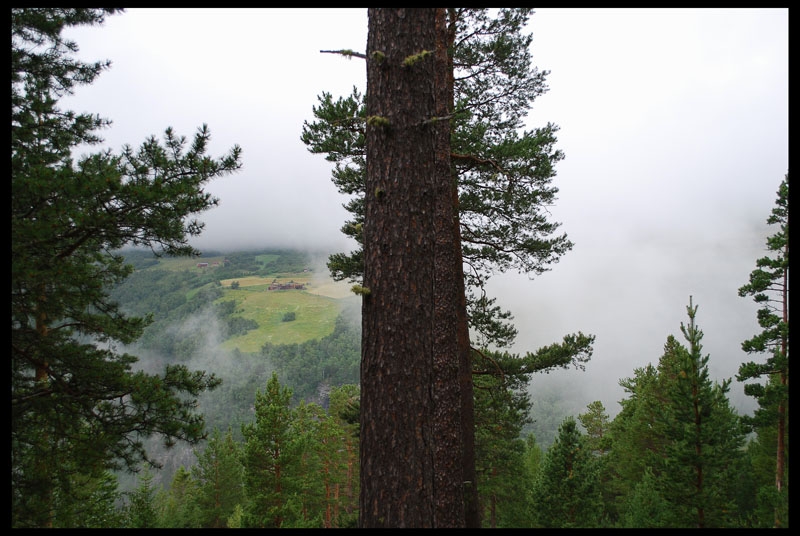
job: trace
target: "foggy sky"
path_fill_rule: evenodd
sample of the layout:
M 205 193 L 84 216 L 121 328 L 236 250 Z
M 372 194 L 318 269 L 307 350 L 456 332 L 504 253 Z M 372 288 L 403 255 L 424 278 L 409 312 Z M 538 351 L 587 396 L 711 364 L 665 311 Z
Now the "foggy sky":
M 534 378 L 531 387 L 557 381 L 582 406 L 599 399 L 613 417 L 624 394 L 617 381 L 634 375 L 634 368 L 657 363 L 669 334 L 683 342 L 680 330 L 691 294 L 713 378 L 733 378 L 741 362 L 762 357 L 742 353 L 741 342 L 759 332 L 753 300 L 737 296 L 774 230 L 766 225 L 780 182 L 788 171 L 788 9 L 568 9 L 538 9 L 531 19 L 533 61 L 539 69 L 548 70 L 549 92 L 536 100 L 526 122 L 529 129 L 553 123 L 560 127 L 557 146 L 567 157 L 557 165 L 558 203 L 549 210 L 576 246 L 551 271 L 532 280 L 525 274 L 501 274 L 488 287 L 513 314 L 520 333 L 511 351 L 522 353 L 560 340 L 567 333 L 579 331 L 596 335 L 593 358 L 584 372 L 571 370 Z M 242 147 L 243 170 L 210 184 L 209 191 L 221 199 L 220 206 L 199 216 L 207 228 L 193 243 L 201 249 L 235 249 L 266 246 L 290 246 L 330 252 L 350 250 L 355 246 L 338 231 L 348 216 L 330 179 L 331 164 L 308 152 L 300 137 L 303 121 L 313 121 L 312 108 L 323 91 L 346 97 L 354 86 L 365 91 L 365 62 L 319 52 L 332 49 L 365 50 L 367 31 L 366 9 L 153 9 L 134 9 L 109 17 L 103 26 L 69 31 L 85 60 L 111 59 L 113 66 L 94 83 L 61 102 L 65 108 L 95 113 L 114 121 L 102 145 L 117 151 L 126 143 L 137 147 L 148 135 L 161 136 L 168 125 L 189 139 L 203 122 L 212 133 L 211 155 L 220 156 L 236 143 Z M 741 397 L 742 384 L 733 379 L 731 397 L 739 411 L 750 413 L 753 401 Z

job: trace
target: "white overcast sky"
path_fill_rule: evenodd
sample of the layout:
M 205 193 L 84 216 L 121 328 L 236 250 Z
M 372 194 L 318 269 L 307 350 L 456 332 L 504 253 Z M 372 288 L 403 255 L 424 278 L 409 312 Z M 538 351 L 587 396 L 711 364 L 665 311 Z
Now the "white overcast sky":
M 595 353 L 585 372 L 566 371 L 535 378 L 532 386 L 561 381 L 583 411 L 592 400 L 601 400 L 613 417 L 624 394 L 617 381 L 634 375 L 634 368 L 657 363 L 669 334 L 679 337 L 690 294 L 698 308 L 697 323 L 705 335 L 703 342 L 714 379 L 732 378 L 732 399 L 743 414 L 752 408 L 734 377 L 741 362 L 755 358 L 740 351 L 741 342 L 758 332 L 753 301 L 737 295 L 774 230 L 765 224 L 788 166 L 788 8 L 616 9 L 541 8 L 531 18 L 533 64 L 548 72 L 549 92 L 536 100 L 527 120 L 530 129 L 551 122 L 560 126 L 558 146 L 567 156 L 557 167 L 558 202 L 550 211 L 576 246 L 550 272 L 532 280 L 520 274 L 497 275 L 490 287 L 501 305 L 513 311 L 520 334 L 512 351 L 522 353 L 560 340 L 564 334 L 579 331 L 596 335 Z M 353 246 L 338 232 L 347 215 L 330 178 L 331 163 L 308 152 L 300 137 L 303 121 L 311 121 L 318 94 L 348 95 L 354 85 L 365 91 L 366 67 L 362 61 L 319 52 L 332 49 L 365 50 L 367 35 L 367 9 L 261 9 L 137 8 L 109 17 L 103 26 L 70 30 L 84 60 L 110 59 L 114 64 L 98 80 L 62 102 L 65 108 L 96 113 L 113 121 L 103 145 L 118 151 L 125 143 L 135 146 L 169 126 L 190 138 L 203 122 L 212 130 L 212 153 L 219 156 L 236 143 L 243 148 L 243 170 L 211 184 L 209 190 L 221 200 L 220 206 L 200 216 L 207 228 L 195 244 L 202 249 L 279 245 L 344 252 Z

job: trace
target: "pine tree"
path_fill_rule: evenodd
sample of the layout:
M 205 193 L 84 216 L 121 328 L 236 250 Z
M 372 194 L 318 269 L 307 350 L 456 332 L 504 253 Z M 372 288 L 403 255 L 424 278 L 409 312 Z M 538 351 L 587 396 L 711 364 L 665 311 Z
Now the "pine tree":
M 337 492 L 341 500 L 342 512 L 335 516 L 340 519 L 340 527 L 354 528 L 357 524 L 358 514 L 359 480 L 359 465 L 358 461 L 359 445 L 358 441 L 360 412 L 359 386 L 350 384 L 331 389 L 328 413 L 343 431 L 342 439 L 344 452 L 346 461 L 345 476 Z
M 662 411 L 656 414 L 654 426 L 665 441 L 664 457 L 654 458 L 654 466 L 661 471 L 657 476 L 656 487 L 670 507 L 668 518 L 673 528 L 687 527 L 706 528 L 731 527 L 734 517 L 735 505 L 733 492 L 736 464 L 743 454 L 744 435 L 738 414 L 731 408 L 727 395 L 730 379 L 717 384 L 710 380 L 708 370 L 709 355 L 702 355 L 702 332 L 695 324 L 697 306 L 693 306 L 691 296 L 687 308 L 690 323 L 681 325 L 681 331 L 689 346 L 685 347 L 670 337 L 664 354 L 659 362 L 659 384 L 663 399 Z
M 669 528 L 669 506 L 657 489 L 656 480 L 651 467 L 647 466 L 641 479 L 635 486 L 631 494 L 626 498 L 618 524 L 618 528 Z
M 413 84 L 377 84 L 378 96 L 369 87 L 364 100 L 356 88 L 350 98 L 334 101 L 330 94 L 323 94 L 314 113 L 319 121 L 305 124 L 302 138 L 312 152 L 325 154 L 335 165 L 333 180 L 341 192 L 351 196 L 346 208 L 355 216 L 342 230 L 363 246 L 350 254 L 337 254 L 328 259 L 333 278 L 365 283 L 354 288 L 364 296 L 364 316 L 371 311 L 375 285 L 368 282 L 371 263 L 377 263 L 373 273 L 380 273 L 401 289 L 428 287 L 400 280 L 398 276 L 431 280 L 439 301 L 435 307 L 454 305 L 455 316 L 442 310 L 439 316 L 456 318 L 457 348 L 446 348 L 448 329 L 434 328 L 445 339 L 437 339 L 433 348 L 443 356 L 433 367 L 438 374 L 452 374 L 446 356 L 463 354 L 457 382 L 435 378 L 437 403 L 435 412 L 448 407 L 461 382 L 461 418 L 451 418 L 449 409 L 433 420 L 433 427 L 447 427 L 461 420 L 465 471 L 469 472 L 475 456 L 470 450 L 472 401 L 469 395 L 470 373 L 469 334 L 461 318 L 461 304 L 447 302 L 457 295 L 444 288 L 464 292 L 469 324 L 482 344 L 509 345 L 517 331 L 507 321 L 512 318 L 485 295 L 485 283 L 493 272 L 514 269 L 531 273 L 543 272 L 573 245 L 563 236 L 554 236 L 559 225 L 548 221 L 545 206 L 553 201 L 558 190 L 549 185 L 554 174 L 553 165 L 564 156 L 554 149 L 556 128 L 552 125 L 529 132 L 519 132 L 532 99 L 545 91 L 544 74 L 531 67 L 529 46 L 532 38 L 521 33 L 531 9 L 500 9 L 492 17 L 487 9 L 447 9 L 446 43 L 434 51 L 447 51 L 447 67 L 433 71 L 434 94 L 445 90 L 437 113 L 419 119 L 432 130 L 441 122 L 449 125 L 449 145 L 434 143 L 433 152 L 441 151 L 438 161 L 450 160 L 456 190 L 452 195 L 452 206 L 447 203 L 452 185 L 428 188 L 429 199 L 407 198 L 397 191 L 391 199 L 403 199 L 423 214 L 436 214 L 433 233 L 406 218 L 419 228 L 402 246 L 406 249 L 423 244 L 418 237 L 433 236 L 436 244 L 429 257 L 439 256 L 432 274 L 399 259 L 399 254 L 386 239 L 370 244 L 370 232 L 373 237 L 395 235 L 399 244 L 404 236 L 395 229 L 370 223 L 370 208 L 390 206 L 386 184 L 373 183 L 369 167 L 378 158 L 365 158 L 371 142 L 370 132 L 398 134 L 387 114 L 376 113 L 370 102 L 389 107 L 401 101 L 402 90 L 393 95 L 384 88 L 414 88 Z M 443 506 L 446 499 L 456 501 L 456 487 L 476 479 L 466 475 L 459 480 L 450 458 L 459 442 L 446 428 L 437 433 L 437 475 L 453 475 L 449 482 L 437 482 L 437 490 L 449 489 L 438 498 L 440 523 L 452 507 Z M 365 54 L 348 51 L 327 51 L 367 60 L 369 85 L 389 69 L 384 50 L 370 50 Z M 474 489 L 466 502 L 468 525 L 477 526 Z M 382 163 L 407 161 L 428 142 L 420 142 L 401 158 L 381 159 Z M 416 353 L 404 347 L 411 341 L 381 341 L 381 348 L 402 348 L 405 355 Z M 456 258 L 466 266 L 463 283 L 453 276 L 463 270 L 446 257 Z M 421 333 L 417 327 L 395 325 L 396 333 Z M 393 137 L 392 154 L 401 154 L 402 138 Z M 423 58 L 424 53 L 408 50 L 406 56 L 412 63 Z M 572 357 L 577 359 L 587 346 L 565 344 L 559 350 L 581 346 Z M 400 303 L 384 290 L 381 299 L 386 303 Z M 395 482 L 395 478 L 367 478 L 371 482 Z M 362 397 L 371 396 L 362 376 Z M 362 412 L 371 412 L 371 402 L 362 403 Z M 365 419 L 373 426 L 379 426 L 372 414 Z M 459 223 L 456 230 L 449 229 L 451 220 Z M 382 66 L 370 74 L 377 60 Z M 417 140 L 421 134 L 415 133 L 408 138 Z M 395 168 L 388 175 L 400 176 Z M 413 318 L 397 312 L 399 318 Z M 376 168 L 386 173 L 386 166 Z
M 610 461 L 609 453 L 612 447 L 611 421 L 601 401 L 594 401 L 587 405 L 587 413 L 578 415 L 578 420 L 586 431 L 585 440 L 586 446 L 592 453 L 597 464 L 599 477 L 599 485 L 603 498 L 603 510 L 601 525 L 613 525 L 612 519 L 616 516 L 616 509 L 611 507 L 614 487 L 611 482 L 611 473 L 608 468 Z
M 159 495 L 161 510 L 159 527 L 168 528 L 199 528 L 203 526 L 200 521 L 197 499 L 197 486 L 191 475 L 191 472 L 181 465 L 173 476 L 168 490 L 163 492 Z
M 528 417 L 531 404 L 527 389 L 529 374 L 477 374 L 475 382 L 476 458 L 479 496 L 482 507 L 482 526 L 486 528 L 502 528 L 531 526 L 530 514 L 531 508 L 530 498 L 526 490 L 530 488 L 533 476 L 525 470 L 526 443 L 521 436 L 522 428 L 531 421 Z M 510 359 L 509 354 L 485 353 L 484 357 L 501 367 L 505 359 Z
M 11 21 L 12 322 L 11 379 L 12 527 L 52 527 L 55 495 L 65 501 L 69 487 L 64 468 L 73 467 L 90 475 L 120 468 L 134 469 L 143 461 L 158 465 L 148 457 L 142 440 L 156 434 L 169 446 L 182 439 L 193 443 L 203 438 L 204 420 L 195 408 L 196 395 L 219 384 L 218 378 L 180 366 L 167 366 L 162 376 L 132 371 L 137 357 L 117 351 L 117 344 L 129 344 L 138 338 L 151 318 L 127 317 L 109 297 L 109 290 L 133 271 L 118 252 L 125 246 L 147 246 L 161 254 L 197 255 L 187 238 L 201 232 L 203 225 L 189 216 L 213 207 L 218 201 L 203 190 L 209 180 L 238 170 L 240 151 L 237 147 L 218 160 L 205 155 L 210 133 L 204 125 L 187 149 L 186 140 L 167 128 L 163 144 L 151 137 L 137 150 L 125 146 L 118 156 L 107 150 L 73 160 L 72 151 L 102 142 L 95 132 L 110 123 L 96 116 L 61 110 L 57 101 L 80 85 L 92 83 L 110 64 L 106 62 L 84 63 L 71 58 L 78 46 L 61 35 L 63 30 L 72 26 L 100 24 L 117 9 L 71 8 L 12 8 Z
M 591 528 L 599 526 L 602 509 L 602 502 L 600 493 L 597 466 L 573 417 L 567 417 L 561 424 L 557 438 L 547 451 L 540 470 L 539 477 L 533 489 L 535 516 L 540 527 L 547 528 Z
M 749 282 L 739 289 L 739 296 L 752 296 L 754 301 L 762 307 L 757 312 L 758 322 L 763 331 L 742 343 L 742 349 L 748 353 L 765 353 L 769 355 L 763 363 L 747 362 L 741 365 L 736 379 L 743 382 L 765 378 L 767 382 L 745 384 L 745 393 L 757 399 L 759 407 L 748 421 L 757 428 L 774 428 L 776 435 L 775 464 L 775 477 L 774 482 L 778 497 L 783 494 L 788 450 L 789 315 L 789 177 L 788 172 L 778 189 L 776 202 L 767 221 L 768 225 L 778 225 L 778 231 L 767 239 L 767 249 L 772 253 L 757 260 L 755 270 L 751 272 Z M 774 524 L 777 528 L 783 525 L 780 508 L 776 508 Z
M 328 502 L 329 496 L 326 492 L 332 480 L 338 479 L 338 471 L 334 469 L 334 475 L 326 471 L 336 464 L 331 460 L 330 453 L 326 448 L 325 441 L 329 438 L 324 438 L 321 429 L 323 424 L 328 418 L 322 407 L 317 404 L 301 401 L 292 413 L 292 450 L 298 452 L 297 466 L 287 467 L 284 473 L 287 483 L 286 488 L 294 491 L 289 500 L 293 505 L 291 516 L 286 516 L 283 526 L 287 528 L 319 528 L 326 527 L 326 522 L 330 523 L 328 506 L 333 506 Z
M 265 391 L 258 390 L 256 394 L 255 407 L 255 422 L 242 425 L 242 431 L 245 439 L 244 452 L 244 484 L 246 501 L 243 522 L 246 527 L 281 528 L 286 513 L 285 505 L 294 490 L 287 483 L 287 474 L 299 461 L 300 453 L 293 449 L 292 432 L 291 389 L 281 386 L 275 372 L 267 382 Z
M 124 514 L 119 505 L 122 499 L 122 494 L 118 489 L 118 481 L 116 476 L 109 472 L 96 475 L 78 472 L 74 472 L 70 482 L 69 492 L 61 499 L 62 490 L 57 490 L 54 497 L 55 513 L 53 527 L 58 528 L 122 528 L 124 524 Z
M 586 436 L 587 446 L 597 455 L 602 456 L 610 449 L 610 439 L 608 435 L 610 424 L 610 419 L 601 401 L 594 401 L 587 406 L 588 412 L 578 415 L 578 420 L 586 431 Z
M 601 470 L 602 491 L 606 522 L 612 526 L 618 523 L 629 507 L 632 494 L 636 493 L 636 488 L 648 470 L 653 471 L 653 460 L 665 455 L 665 441 L 654 428 L 657 413 L 661 412 L 664 401 L 658 390 L 658 369 L 651 364 L 635 369 L 633 377 L 621 379 L 619 383 L 629 397 L 620 401 L 621 410 L 610 424 L 609 432 L 611 448 L 603 459 Z
M 206 528 L 225 528 L 227 519 L 232 515 L 236 506 L 244 502 L 243 473 L 241 446 L 234 440 L 230 427 L 224 436 L 215 428 L 205 448 L 197 457 L 197 463 L 191 470 L 196 487 L 195 501 L 197 505 L 200 526 Z
M 346 509 L 349 505 L 347 495 L 343 493 L 349 481 L 352 462 L 350 458 L 349 439 L 346 432 L 339 424 L 338 420 L 330 414 L 320 411 L 318 415 L 318 425 L 316 429 L 316 437 L 312 438 L 315 442 L 320 460 L 319 475 L 315 482 L 316 485 L 322 484 L 321 506 L 324 513 L 322 527 L 327 528 L 337 528 L 350 525 L 353 517 L 346 515 Z
M 552 124 L 528 131 L 520 131 L 523 121 L 535 99 L 547 91 L 546 77 L 549 73 L 532 66 L 530 48 L 533 36 L 522 32 L 533 10 L 528 8 L 448 8 L 448 49 L 452 51 L 452 70 L 453 100 L 451 117 L 451 157 L 456 175 L 461 245 L 465 269 L 468 308 L 471 327 L 481 340 L 478 345 L 510 346 L 516 334 L 511 313 L 503 310 L 486 293 L 486 284 L 492 274 L 509 270 L 541 274 L 573 247 L 565 234 L 556 235 L 560 224 L 551 221 L 546 207 L 554 202 L 558 189 L 552 185 L 556 163 L 565 157 L 556 147 L 558 127 Z M 334 279 L 361 282 L 364 271 L 364 225 L 366 160 L 365 156 L 367 115 L 364 95 L 355 87 L 349 96 L 336 99 L 324 91 L 312 111 L 317 121 L 304 123 L 301 139 L 312 153 L 325 155 L 334 165 L 332 180 L 341 193 L 349 196 L 345 207 L 354 217 L 342 227 L 342 232 L 356 241 L 358 248 L 351 252 L 331 255 L 328 264 Z M 337 52 L 349 58 L 367 56 L 348 50 Z
M 449 113 L 453 107 L 444 8 L 381 9 L 370 8 L 367 71 L 366 190 L 364 218 L 364 287 L 357 287 L 362 299 L 362 351 L 360 421 L 361 472 L 360 527 L 461 527 L 478 525 L 475 493 L 473 404 L 468 331 L 454 182 L 451 175 Z
M 149 468 L 145 468 L 139 478 L 139 486 L 133 491 L 128 493 L 127 520 L 127 528 L 143 529 L 146 528 L 158 528 L 161 517 L 161 513 L 157 498 L 160 488 L 153 484 L 154 474 Z

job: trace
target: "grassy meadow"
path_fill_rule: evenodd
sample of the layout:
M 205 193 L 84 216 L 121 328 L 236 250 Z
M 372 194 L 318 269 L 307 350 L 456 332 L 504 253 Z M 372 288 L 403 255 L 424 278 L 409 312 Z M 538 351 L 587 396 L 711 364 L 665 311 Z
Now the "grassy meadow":
M 336 319 L 346 306 L 359 299 L 350 290 L 350 285 L 344 282 L 336 282 L 326 275 L 316 274 L 312 271 L 276 272 L 265 276 L 255 275 L 219 280 L 224 294 L 217 302 L 236 301 L 234 316 L 255 320 L 260 328 L 229 339 L 222 343 L 222 347 L 229 350 L 236 348 L 245 353 L 257 353 L 265 343 L 280 344 L 294 344 L 324 337 L 333 332 Z M 161 270 L 200 272 L 210 274 L 225 262 L 225 255 L 192 258 L 182 257 L 162 257 L 156 266 Z M 273 281 L 284 284 L 291 281 L 305 285 L 304 290 L 268 290 L 269 286 Z M 278 260 L 281 253 L 264 253 L 253 256 L 258 264 L 263 266 Z M 189 291 L 188 298 L 201 291 L 202 286 Z M 294 313 L 294 320 L 284 321 L 285 313 Z M 207 267 L 197 267 L 198 263 L 208 263 Z M 238 283 L 237 288 L 232 288 L 233 283 Z
M 301 343 L 313 339 L 319 339 L 333 332 L 335 321 L 345 304 L 345 300 L 357 299 L 345 284 L 337 284 L 332 281 L 316 284 L 308 274 L 298 273 L 285 273 L 262 277 L 253 276 L 220 281 L 224 290 L 224 295 L 219 301 L 236 300 L 236 316 L 255 320 L 260 328 L 226 340 L 221 347 L 230 350 L 236 348 L 243 352 L 254 353 L 259 351 L 264 343 L 281 344 Z M 274 279 L 283 284 L 292 281 L 306 285 L 305 290 L 267 290 Z M 284 314 L 294 312 L 296 319 L 284 322 Z M 231 284 L 235 281 L 239 283 L 239 289 L 232 289 Z

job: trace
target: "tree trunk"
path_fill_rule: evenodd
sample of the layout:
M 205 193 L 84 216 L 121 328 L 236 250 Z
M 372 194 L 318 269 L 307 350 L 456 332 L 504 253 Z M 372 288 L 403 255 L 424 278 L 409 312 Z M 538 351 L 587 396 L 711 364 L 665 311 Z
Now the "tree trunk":
M 367 165 L 364 234 L 364 279 L 361 384 L 361 464 L 360 527 L 465 527 L 465 480 L 475 473 L 464 468 L 472 450 L 463 448 L 466 435 L 471 437 L 471 378 L 466 383 L 464 364 L 468 362 L 469 350 L 454 178 L 450 166 L 449 122 L 445 118 L 452 105 L 452 82 L 448 74 L 446 21 L 444 9 L 390 9 L 370 8 L 367 50 Z M 465 416 L 465 388 L 469 388 L 469 415 Z
M 459 216 L 458 177 L 456 169 L 452 164 L 450 142 L 453 123 L 450 119 L 446 151 L 440 158 L 447 159 L 451 181 L 441 184 L 446 188 L 441 198 L 444 202 L 448 196 L 452 199 L 450 206 L 442 205 L 438 221 L 443 224 L 451 221 L 451 228 L 437 231 L 452 242 L 447 247 L 453 249 L 452 274 L 447 283 L 438 286 L 445 291 L 438 300 L 448 300 L 447 296 L 452 296 L 451 311 L 442 311 L 443 316 L 439 318 L 440 325 L 447 325 L 448 321 L 455 323 L 457 343 L 450 358 L 458 356 L 458 379 L 460 402 L 462 464 L 461 481 L 465 528 L 481 528 L 477 488 L 477 478 L 475 464 L 475 430 L 471 348 L 469 338 L 469 323 L 467 312 Z M 455 8 L 449 8 L 445 11 L 437 11 L 437 16 L 446 16 L 446 21 L 436 24 L 445 24 L 445 32 L 437 32 L 437 38 L 445 38 L 444 42 L 437 42 L 437 53 L 440 57 L 439 61 L 447 64 L 438 82 L 446 87 L 446 93 L 441 93 L 447 105 L 438 108 L 441 117 L 448 117 L 454 112 L 454 68 L 452 52 L 457 32 Z

